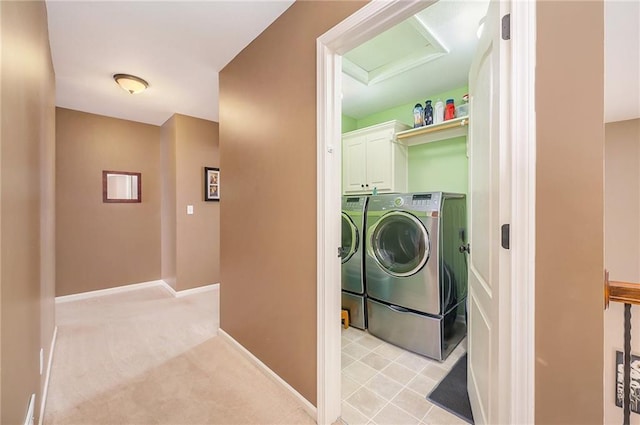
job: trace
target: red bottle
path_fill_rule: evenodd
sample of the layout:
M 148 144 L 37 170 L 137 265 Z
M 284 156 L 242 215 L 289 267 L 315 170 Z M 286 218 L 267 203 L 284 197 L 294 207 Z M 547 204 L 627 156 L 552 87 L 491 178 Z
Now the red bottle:
M 454 99 L 447 99 L 446 103 L 444 120 L 450 120 L 455 118 L 455 112 Z

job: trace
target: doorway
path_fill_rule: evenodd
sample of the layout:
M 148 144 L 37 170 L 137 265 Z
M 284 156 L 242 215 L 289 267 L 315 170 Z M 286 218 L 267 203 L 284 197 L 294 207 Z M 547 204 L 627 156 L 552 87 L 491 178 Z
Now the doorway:
M 318 259 L 318 424 L 332 423 L 340 414 L 340 327 L 335 318 L 340 316 L 340 262 L 336 260 L 336 247 L 340 246 L 340 223 L 339 219 L 341 160 L 340 138 L 341 134 L 341 55 L 415 14 L 433 3 L 416 1 L 372 2 L 318 39 Z M 512 303 L 508 306 L 512 317 L 510 332 L 503 340 L 505 352 L 518 354 L 506 373 L 512 377 L 512 385 L 503 390 L 512 396 L 503 404 L 509 418 L 523 422 L 531 421 L 533 409 L 532 399 L 533 379 L 533 334 L 530 330 L 533 322 L 532 297 L 527 298 L 533 287 L 532 270 L 528 262 L 532 241 L 527 242 L 513 238 L 513 260 L 512 275 L 519 274 L 524 285 L 512 294 Z M 520 135 L 518 146 L 514 146 L 510 153 L 519 164 L 530 164 L 533 143 L 532 130 L 527 123 L 533 113 L 532 87 L 533 81 L 532 60 L 525 52 L 535 51 L 535 33 L 531 32 L 520 37 L 512 49 L 514 67 L 520 66 L 522 72 L 512 81 L 512 94 L 518 92 L 521 97 L 513 102 L 513 116 L 510 116 L 512 133 Z M 513 189 L 520 190 L 513 200 L 514 212 L 521 211 L 523 219 L 511 223 L 512 227 L 518 226 L 530 234 L 533 220 L 533 197 L 528 185 L 533 175 L 533 167 L 526 167 L 513 174 Z M 512 22 L 516 19 L 527 28 L 535 28 L 535 6 L 512 4 Z M 518 305 L 519 317 L 514 310 Z M 513 352 L 516 341 L 519 345 Z

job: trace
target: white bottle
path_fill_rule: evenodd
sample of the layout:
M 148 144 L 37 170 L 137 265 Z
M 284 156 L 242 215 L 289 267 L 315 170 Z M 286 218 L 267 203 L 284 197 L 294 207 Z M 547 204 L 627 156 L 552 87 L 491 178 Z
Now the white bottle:
M 434 124 L 438 124 L 444 122 L 444 105 L 441 99 L 438 99 L 436 103 L 435 104 L 433 111 L 433 122 Z

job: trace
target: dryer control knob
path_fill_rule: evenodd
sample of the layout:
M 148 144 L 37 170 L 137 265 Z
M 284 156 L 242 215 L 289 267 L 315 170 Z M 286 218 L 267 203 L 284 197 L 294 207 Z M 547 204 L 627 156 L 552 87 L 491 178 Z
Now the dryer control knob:
M 404 204 L 404 199 L 402 197 L 398 197 L 394 199 L 394 206 L 399 207 L 403 206 Z

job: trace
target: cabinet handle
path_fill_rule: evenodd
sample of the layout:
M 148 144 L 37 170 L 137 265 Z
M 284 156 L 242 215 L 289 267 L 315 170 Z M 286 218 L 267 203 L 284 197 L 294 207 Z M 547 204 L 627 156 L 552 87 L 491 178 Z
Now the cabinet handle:
M 361 188 L 364 188 L 364 184 L 361 184 Z
M 366 187 L 369 187 L 368 183 L 367 185 L 366 183 Z

